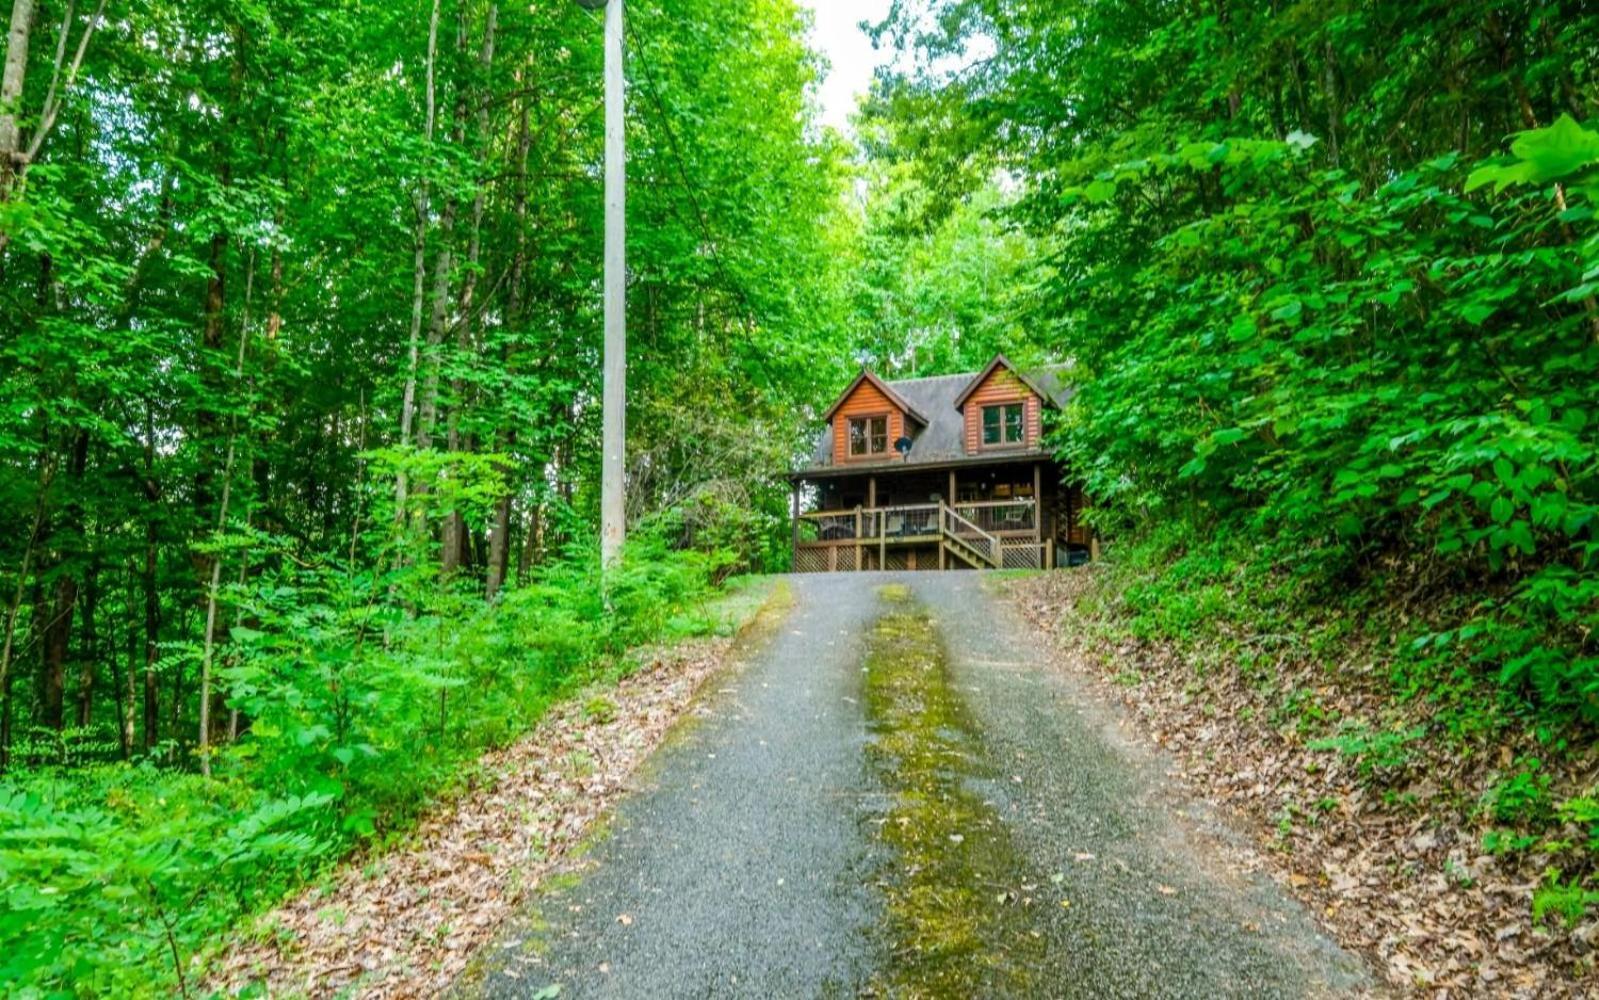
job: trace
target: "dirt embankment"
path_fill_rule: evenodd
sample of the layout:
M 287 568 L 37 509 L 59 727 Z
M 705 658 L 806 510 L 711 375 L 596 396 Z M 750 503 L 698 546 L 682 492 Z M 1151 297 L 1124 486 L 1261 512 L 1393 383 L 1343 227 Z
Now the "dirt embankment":
M 1179 761 L 1176 777 L 1201 796 L 1245 815 L 1276 877 L 1312 908 L 1342 943 L 1374 955 L 1394 986 L 1422 996 L 1592 997 L 1599 988 L 1595 960 L 1599 923 L 1593 912 L 1570 927 L 1558 916 L 1534 921 L 1531 897 L 1560 858 L 1535 850 L 1490 852 L 1483 841 L 1494 824 L 1484 813 L 1483 798 L 1517 761 L 1539 753 L 1533 734 L 1482 746 L 1424 738 L 1402 748 L 1407 760 L 1398 777 L 1373 775 L 1370 755 L 1319 749 L 1305 715 L 1382 721 L 1389 732 L 1426 724 L 1429 705 L 1395 700 L 1367 651 L 1343 663 L 1319 662 L 1288 645 L 1268 670 L 1239 670 L 1213 657 L 1203 668 L 1171 647 L 1118 635 L 1113 623 L 1090 618 L 1078 600 L 1109 583 L 1097 568 L 1036 575 L 1012 582 L 1007 590 L 1025 616 L 1059 643 L 1061 667 L 1091 678 L 1132 712 L 1137 733 Z M 1591 753 L 1544 772 L 1553 790 L 1578 794 L 1595 786 Z M 1574 826 L 1561 832 L 1580 843 L 1587 834 Z

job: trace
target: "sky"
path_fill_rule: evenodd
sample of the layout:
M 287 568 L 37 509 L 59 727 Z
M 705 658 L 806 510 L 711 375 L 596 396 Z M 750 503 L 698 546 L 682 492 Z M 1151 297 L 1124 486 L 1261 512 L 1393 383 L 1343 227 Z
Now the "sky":
M 891 60 L 891 53 L 874 50 L 869 38 L 857 27 L 862 20 L 880 22 L 887 14 L 893 0 L 800 0 L 814 12 L 813 45 L 827 57 L 832 66 L 819 91 L 823 123 L 847 132 L 849 115 L 854 111 L 858 97 L 868 91 L 875 67 Z

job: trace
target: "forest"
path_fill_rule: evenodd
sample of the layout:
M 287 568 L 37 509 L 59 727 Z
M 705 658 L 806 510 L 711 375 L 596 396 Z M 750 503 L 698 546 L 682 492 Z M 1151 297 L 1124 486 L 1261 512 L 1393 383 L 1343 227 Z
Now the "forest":
M 17 996 L 184 994 L 218 940 L 354 851 L 392 843 L 463 776 L 475 755 L 524 734 L 550 704 L 612 669 L 623 649 L 707 630 L 703 602 L 731 576 L 787 570 L 787 471 L 834 393 L 863 363 L 891 377 L 970 371 L 995 354 L 1071 365 L 1075 398 L 1048 438 L 1093 500 L 1094 525 L 1126 575 L 1105 606 L 1118 627 L 1161 640 L 1303 631 L 1309 646 L 1361 643 L 1392 720 L 1327 727 L 1328 746 L 1384 772 L 1414 744 L 1485 754 L 1515 733 L 1543 749 L 1514 759 L 1485 801 L 1504 851 L 1547 852 L 1548 874 L 1526 903 L 1559 922 L 1599 908 L 1599 791 L 1552 785 L 1550 775 L 1590 768 L 1599 697 L 1599 10 L 1579 0 L 1213 0 L 1195 4 L 902 0 L 870 32 L 897 59 L 879 72 L 848 136 L 820 124 L 814 90 L 826 70 L 796 0 L 635 0 L 627 6 L 629 184 L 628 552 L 602 579 L 598 550 L 602 110 L 600 18 L 569 0 L 12 0 L 0 84 L 0 879 L 0 993 Z

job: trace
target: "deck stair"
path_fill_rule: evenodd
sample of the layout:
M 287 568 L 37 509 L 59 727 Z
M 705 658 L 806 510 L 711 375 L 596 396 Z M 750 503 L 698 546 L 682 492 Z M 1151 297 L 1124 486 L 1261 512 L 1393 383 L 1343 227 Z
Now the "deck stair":
M 1003 562 L 999 539 L 960 514 L 947 504 L 940 504 L 940 515 L 939 519 L 941 544 L 947 553 L 978 569 L 999 568 Z

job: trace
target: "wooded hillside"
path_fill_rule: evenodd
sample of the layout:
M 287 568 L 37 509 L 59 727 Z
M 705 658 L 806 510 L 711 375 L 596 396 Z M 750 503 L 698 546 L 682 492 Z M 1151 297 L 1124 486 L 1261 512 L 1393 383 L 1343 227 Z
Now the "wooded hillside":
M 436 534 L 439 570 L 469 578 L 489 598 L 587 534 L 597 421 L 598 24 L 573 4 L 265 5 L 183 3 L 108 10 L 45 4 L 14 23 L 8 55 L 20 80 L 1 191 L 5 504 L 17 529 L 4 538 L 9 617 L 20 617 L 7 652 L 9 747 L 35 719 L 44 728 L 105 726 L 107 740 L 145 747 L 193 736 L 197 676 L 235 619 L 208 628 L 208 593 L 251 591 L 288 562 L 331 572 L 392 562 L 388 549 Z M 803 87 L 815 71 L 788 6 L 711 2 L 634 11 L 632 513 L 637 517 L 698 499 L 735 519 L 771 518 L 757 475 L 786 460 L 787 413 L 841 366 L 826 275 L 839 186 L 837 153 L 805 130 Z
M 398 828 L 475 748 L 513 736 L 576 676 L 627 644 L 694 628 L 696 595 L 733 568 L 776 568 L 784 495 L 771 485 L 804 428 L 802 411 L 849 367 L 835 260 L 847 242 L 844 147 L 814 125 L 805 89 L 819 70 L 792 2 L 690 0 L 630 5 L 630 510 L 643 548 L 600 601 L 593 556 L 599 469 L 601 22 L 575 4 L 444 0 L 344 3 L 18 1 L 11 12 L 0 101 L 0 493 L 4 645 L 0 660 L 0 768 L 17 778 L 0 792 L 0 824 L 20 853 L 5 858 L 0 980 L 100 994 L 163 989 L 216 929 L 361 838 Z
M 878 89 L 874 110 L 894 132 L 887 154 L 929 187 L 932 220 L 1000 174 L 1018 194 L 1002 216 L 1042 248 L 1017 308 L 1034 342 L 1074 359 L 1078 397 L 1053 439 L 1094 496 L 1117 570 L 1095 602 L 1112 640 L 1144 642 L 1193 657 L 1195 688 L 1218 684 L 1255 695 L 1191 711 L 1265 712 L 1286 747 L 1312 745 L 1386 801 L 1384 822 L 1466 830 L 1461 858 L 1485 852 L 1528 881 L 1539 921 L 1573 927 L 1598 899 L 1593 739 L 1599 716 L 1599 396 L 1599 130 L 1599 13 L 1586 3 L 1219 2 L 1190 5 L 938 1 L 899 5 L 881 36 L 922 53 L 921 65 Z M 1592 974 L 1591 920 L 1576 943 L 1576 974 Z

